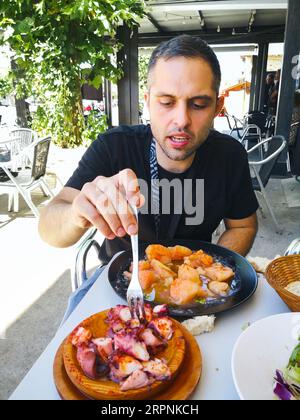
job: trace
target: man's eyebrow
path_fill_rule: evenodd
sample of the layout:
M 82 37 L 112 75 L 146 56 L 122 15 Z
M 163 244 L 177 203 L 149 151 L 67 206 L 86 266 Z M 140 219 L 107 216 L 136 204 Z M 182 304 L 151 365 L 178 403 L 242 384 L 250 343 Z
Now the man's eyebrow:
M 198 100 L 203 100 L 207 102 L 212 102 L 213 100 L 213 98 L 211 96 L 207 95 L 199 95 L 189 98 L 189 101 L 195 100 L 200 99 Z M 159 92 L 154 95 L 157 97 L 166 97 L 175 98 L 175 96 L 174 95 L 162 92 Z
M 190 98 L 190 100 L 196 100 L 198 99 L 203 100 L 207 102 L 212 102 L 213 100 L 214 99 L 210 96 L 208 95 L 200 95 Z

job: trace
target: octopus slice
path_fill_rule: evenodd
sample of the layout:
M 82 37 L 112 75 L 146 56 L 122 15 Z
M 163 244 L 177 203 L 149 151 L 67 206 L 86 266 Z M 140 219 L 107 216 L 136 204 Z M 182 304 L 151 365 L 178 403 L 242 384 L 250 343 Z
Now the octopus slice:
M 154 359 L 147 362 L 143 362 L 142 364 L 143 366 L 143 370 L 149 374 L 157 380 L 166 380 L 170 379 L 171 375 L 171 372 L 167 364 L 165 364 L 162 360 L 158 359 Z
M 90 341 L 92 337 L 92 332 L 87 329 L 86 329 L 83 327 L 78 327 L 73 333 L 73 335 L 71 341 L 74 346 L 81 346 L 79 345 L 86 343 L 87 345 Z
M 132 389 L 138 389 L 144 387 L 153 383 L 155 381 L 151 378 L 149 378 L 147 374 L 142 370 L 136 370 L 123 382 L 120 385 L 121 392 L 122 391 L 126 391 Z

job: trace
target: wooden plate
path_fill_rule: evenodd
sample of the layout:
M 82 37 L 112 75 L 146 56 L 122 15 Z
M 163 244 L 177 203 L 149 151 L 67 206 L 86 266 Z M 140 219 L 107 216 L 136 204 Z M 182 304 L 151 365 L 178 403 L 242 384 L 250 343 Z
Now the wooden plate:
M 72 344 L 72 334 L 69 335 L 63 349 L 63 356 L 65 369 L 72 383 L 85 395 L 93 399 L 120 400 L 118 399 L 132 400 L 149 398 L 167 388 L 175 378 L 179 371 L 184 358 L 185 348 L 185 340 L 181 330 L 173 320 L 174 333 L 172 337 L 168 342 L 168 346 L 164 350 L 157 354 L 157 358 L 163 358 L 166 362 L 171 372 L 171 379 L 167 381 L 156 381 L 152 384 L 139 389 L 125 391 L 121 391 L 119 384 L 105 378 L 94 380 L 87 377 L 83 372 L 78 362 L 76 355 L 76 349 Z M 92 333 L 93 337 L 103 337 L 107 335 L 108 325 L 105 321 L 108 311 L 106 310 L 90 317 L 82 322 L 80 326 L 89 329 Z
M 200 350 L 197 342 L 193 336 L 179 323 L 173 320 L 174 324 L 180 329 L 185 340 L 185 351 L 184 358 L 177 376 L 175 378 L 172 382 L 166 382 L 169 384 L 168 388 L 162 390 L 150 398 L 147 394 L 146 398 L 156 400 L 187 400 L 192 393 L 200 380 L 202 369 L 202 359 Z M 53 369 L 54 381 L 58 392 L 61 398 L 65 400 L 84 400 L 91 399 L 79 391 L 75 385 L 71 381 L 65 370 L 63 355 L 63 350 L 67 340 L 67 338 L 61 345 L 58 350 L 55 357 Z

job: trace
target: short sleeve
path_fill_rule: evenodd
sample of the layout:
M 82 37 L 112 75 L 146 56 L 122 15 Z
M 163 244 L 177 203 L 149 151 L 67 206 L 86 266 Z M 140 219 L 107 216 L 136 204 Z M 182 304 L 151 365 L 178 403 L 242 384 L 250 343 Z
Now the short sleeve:
M 112 176 L 113 172 L 110 164 L 111 160 L 108 148 L 107 147 L 101 136 L 99 136 L 92 144 L 87 150 L 81 159 L 76 170 L 64 186 L 70 187 L 81 190 L 84 184 L 88 182 L 92 182 L 97 176 Z
M 230 174 L 227 195 L 227 208 L 225 218 L 230 219 L 235 219 L 237 220 L 249 217 L 256 212 L 259 206 L 252 184 L 247 154 L 243 147 L 239 147 L 235 154 L 235 159 L 233 159 L 234 164 L 230 171 Z

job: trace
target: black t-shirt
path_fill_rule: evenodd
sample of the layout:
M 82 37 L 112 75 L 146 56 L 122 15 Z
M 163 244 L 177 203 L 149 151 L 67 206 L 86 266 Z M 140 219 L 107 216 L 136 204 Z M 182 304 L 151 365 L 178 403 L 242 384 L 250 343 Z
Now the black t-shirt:
M 139 238 L 141 242 L 154 242 L 158 239 L 194 239 L 206 241 L 211 241 L 212 234 L 223 218 L 234 219 L 242 219 L 250 216 L 257 210 L 258 204 L 253 190 L 246 151 L 240 143 L 231 137 L 212 130 L 208 138 L 198 149 L 190 169 L 183 174 L 171 173 L 158 166 L 159 178 L 173 179 L 178 178 L 182 181 L 187 178 L 192 179 L 192 195 L 182 195 L 182 214 L 172 214 L 175 208 L 171 206 L 171 214 L 161 215 L 158 237 L 156 233 L 154 215 L 140 213 L 139 218 Z M 133 169 L 138 179 L 144 180 L 151 192 L 151 177 L 149 161 L 151 141 L 153 137 L 150 126 L 138 125 L 140 126 L 123 126 L 110 130 L 97 138 L 87 150 L 66 186 L 80 190 L 86 182 L 91 182 L 99 175 L 110 177 L 127 168 Z M 105 240 L 101 252 L 101 259 L 106 263 L 118 251 L 130 248 L 130 237 L 117 238 L 112 241 Z M 204 219 L 200 224 L 187 224 L 184 203 L 191 202 L 195 206 L 203 205 Z M 204 180 L 204 203 L 199 203 L 200 194 L 196 187 L 196 180 Z M 145 207 L 150 209 L 150 197 Z M 194 215 L 188 213 L 189 219 Z M 160 188 L 160 199 L 163 192 Z

